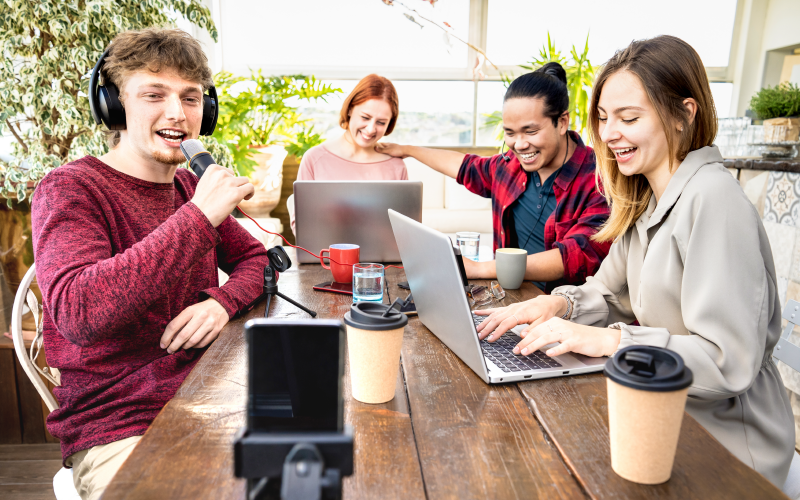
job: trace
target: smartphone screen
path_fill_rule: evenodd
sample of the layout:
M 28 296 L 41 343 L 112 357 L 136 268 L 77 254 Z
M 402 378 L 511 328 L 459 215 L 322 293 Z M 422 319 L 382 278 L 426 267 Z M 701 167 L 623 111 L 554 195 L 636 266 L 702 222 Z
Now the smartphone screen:
M 340 320 L 274 320 L 261 318 L 248 321 L 245 327 L 248 350 L 249 373 L 248 378 L 248 427 L 250 431 L 267 432 L 319 431 L 341 432 L 343 426 L 342 378 L 344 371 L 344 328 Z

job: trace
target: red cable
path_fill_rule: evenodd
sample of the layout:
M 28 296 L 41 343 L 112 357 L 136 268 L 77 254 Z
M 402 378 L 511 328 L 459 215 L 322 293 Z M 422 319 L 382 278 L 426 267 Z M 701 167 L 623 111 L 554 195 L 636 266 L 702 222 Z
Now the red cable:
M 239 207 L 237 205 L 237 209 L 246 217 L 255 223 L 258 228 L 267 233 L 273 235 L 280 236 L 285 242 L 289 246 L 293 248 L 302 250 L 313 256 L 318 259 L 322 259 L 323 258 L 306 249 L 289 243 L 287 239 L 281 234 L 277 233 L 267 230 L 262 227 L 250 216 Z M 342 264 L 330 257 L 324 257 L 339 265 L 351 266 L 354 264 Z M 387 265 L 386 268 L 392 268 L 403 269 L 402 266 Z

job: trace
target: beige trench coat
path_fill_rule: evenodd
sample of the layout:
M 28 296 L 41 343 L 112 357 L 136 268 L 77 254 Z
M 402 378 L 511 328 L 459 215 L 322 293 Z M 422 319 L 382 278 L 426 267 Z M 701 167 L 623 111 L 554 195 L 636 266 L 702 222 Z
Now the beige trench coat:
M 554 290 L 570 295 L 576 303 L 571 320 L 581 324 L 603 327 L 616 322 L 641 324 L 622 328 L 620 348 L 636 344 L 664 347 L 679 353 L 694 375 L 686 410 L 741 461 L 758 471 L 780 488 L 784 483 L 794 451 L 795 435 L 793 417 L 781 377 L 771 355 L 781 332 L 781 310 L 771 249 L 761 219 L 735 179 L 722 167 L 722 157 L 715 145 L 691 152 L 676 171 L 657 205 L 653 196 L 647 210 L 629 231 L 614 243 L 596 275 L 580 287 L 566 286 Z

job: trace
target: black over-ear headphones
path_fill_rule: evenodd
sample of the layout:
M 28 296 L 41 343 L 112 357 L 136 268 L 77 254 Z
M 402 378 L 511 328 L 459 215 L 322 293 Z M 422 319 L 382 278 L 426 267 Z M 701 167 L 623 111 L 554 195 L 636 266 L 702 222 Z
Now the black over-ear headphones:
M 89 84 L 89 97 L 91 113 L 97 125 L 104 124 L 111 130 L 126 130 L 126 119 L 125 110 L 119 98 L 119 90 L 112 82 L 108 81 L 103 85 L 99 85 L 100 73 L 109 49 L 107 49 L 100 57 L 92 72 Z M 200 135 L 205 136 L 211 135 L 215 128 L 219 114 L 217 93 L 213 84 L 208 90 L 208 94 L 203 96 L 203 115 L 201 124 Z
M 501 154 L 503 159 L 505 162 L 509 162 L 510 160 L 510 158 L 503 152 L 503 148 L 507 147 L 505 143 L 504 141 L 502 146 L 500 154 Z M 509 150 L 510 152 L 510 147 Z

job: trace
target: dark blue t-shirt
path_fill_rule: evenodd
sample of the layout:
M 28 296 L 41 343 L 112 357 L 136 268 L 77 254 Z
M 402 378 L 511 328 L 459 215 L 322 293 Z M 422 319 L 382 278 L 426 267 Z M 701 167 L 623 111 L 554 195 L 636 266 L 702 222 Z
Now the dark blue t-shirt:
M 544 244 L 544 228 L 547 220 L 556 208 L 556 199 L 553 187 L 554 181 L 562 169 L 559 169 L 548 177 L 544 183 L 541 182 L 538 172 L 528 173 L 528 180 L 526 189 L 512 206 L 518 248 L 525 249 L 529 255 L 545 251 Z M 537 287 L 544 289 L 544 282 L 533 282 Z

